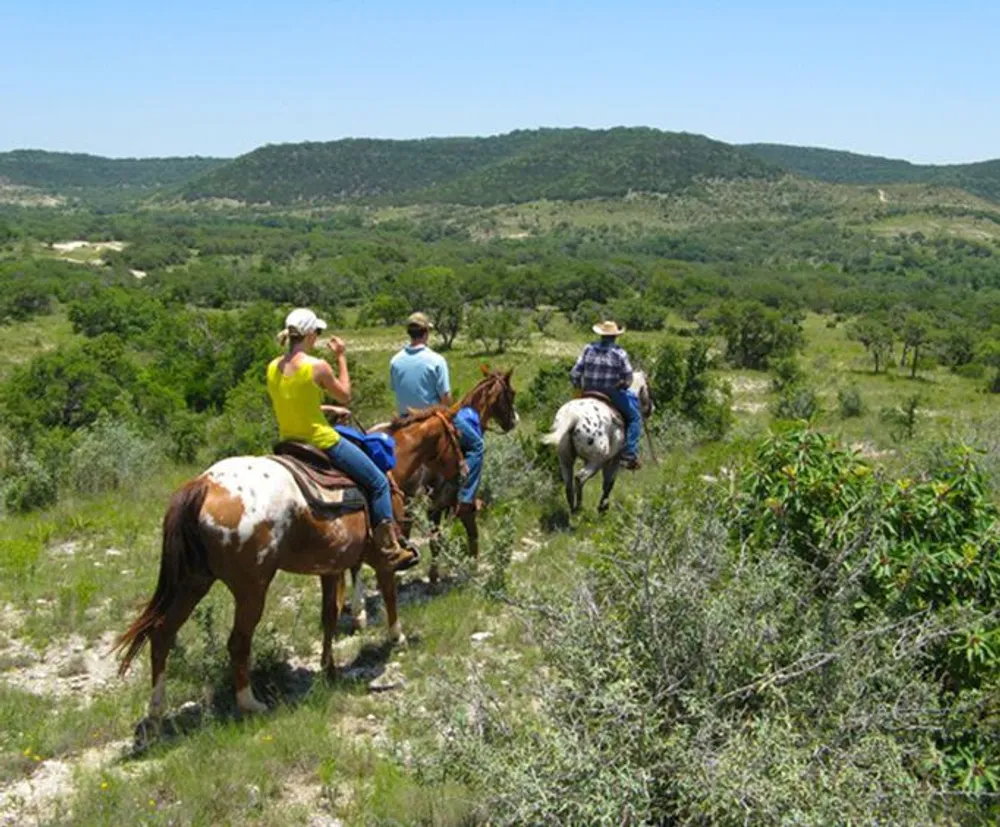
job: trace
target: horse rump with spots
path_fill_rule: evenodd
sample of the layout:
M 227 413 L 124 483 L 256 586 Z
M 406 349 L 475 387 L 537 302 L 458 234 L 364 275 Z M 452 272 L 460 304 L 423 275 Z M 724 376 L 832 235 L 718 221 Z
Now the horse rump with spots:
M 625 424 L 621 415 L 607 402 L 593 397 L 583 397 L 566 402 L 556 413 L 551 431 L 543 437 L 543 443 L 557 446 L 560 469 L 570 510 L 576 512 L 582 507 L 583 485 L 600 471 L 603 479 L 602 494 L 598 508 L 601 512 L 606 510 L 620 465 L 621 456 L 625 445 Z M 631 389 L 639 398 L 643 419 L 649 419 L 653 407 L 645 373 L 635 370 Z M 583 459 L 583 467 L 575 471 L 577 458 Z

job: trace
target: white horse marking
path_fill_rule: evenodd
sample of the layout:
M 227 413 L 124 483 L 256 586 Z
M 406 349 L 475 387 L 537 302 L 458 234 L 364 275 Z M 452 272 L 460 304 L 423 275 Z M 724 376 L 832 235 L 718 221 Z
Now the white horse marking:
M 400 621 L 398 620 L 390 627 L 389 634 L 390 639 L 396 643 L 401 645 L 405 643 L 406 641 L 405 635 L 403 634 Z
M 264 713 L 268 711 L 268 707 L 257 699 L 254 695 L 251 686 L 248 685 L 237 692 L 237 702 L 238 706 L 242 711 L 252 713 Z
M 365 588 L 363 579 L 359 571 L 353 582 L 352 607 L 352 618 L 355 629 L 362 629 L 366 627 L 367 623 L 367 617 L 365 605 Z
M 201 517 L 204 524 L 222 535 L 223 542 L 228 543 L 237 536 L 240 544 L 247 543 L 262 523 L 270 526 L 270 541 L 258 551 L 258 562 L 262 562 L 279 547 L 284 535 L 296 514 L 309 509 L 292 476 L 282 465 L 264 457 L 231 457 L 216 463 L 205 472 L 211 480 L 223 488 L 244 507 L 237 528 L 230 529 L 217 525 L 207 516 Z
M 165 704 L 165 672 L 161 672 L 154 686 L 151 697 L 148 710 L 149 717 L 156 719 L 162 717 Z

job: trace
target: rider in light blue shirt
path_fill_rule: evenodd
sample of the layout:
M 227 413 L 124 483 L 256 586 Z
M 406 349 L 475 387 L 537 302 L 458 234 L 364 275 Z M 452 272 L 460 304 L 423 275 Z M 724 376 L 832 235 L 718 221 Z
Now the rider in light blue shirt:
M 428 347 L 427 343 L 432 324 L 423 313 L 414 313 L 407 319 L 407 333 L 412 341 L 392 358 L 390 365 L 390 382 L 395 395 L 399 414 L 404 416 L 410 408 L 419 409 L 438 404 L 449 406 L 453 404 L 447 363 L 443 357 Z M 472 407 L 462 407 L 453 419 L 468 468 L 468 473 L 459 492 L 459 512 L 475 511 L 475 496 L 481 479 L 484 450 L 481 422 L 478 414 Z

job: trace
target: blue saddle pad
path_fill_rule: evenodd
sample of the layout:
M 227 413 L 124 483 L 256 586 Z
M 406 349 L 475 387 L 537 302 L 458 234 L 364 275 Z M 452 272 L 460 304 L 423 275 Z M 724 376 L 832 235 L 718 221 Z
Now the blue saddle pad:
M 391 435 L 380 433 L 364 433 L 357 429 L 347 426 L 338 425 L 334 428 L 339 434 L 361 448 L 380 470 L 387 472 L 395 468 L 395 441 Z

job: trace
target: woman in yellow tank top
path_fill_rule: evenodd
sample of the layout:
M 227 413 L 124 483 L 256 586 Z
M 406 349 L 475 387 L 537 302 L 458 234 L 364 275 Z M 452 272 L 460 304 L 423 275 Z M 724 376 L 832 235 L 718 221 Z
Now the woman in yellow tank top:
M 311 357 L 308 352 L 315 347 L 318 335 L 328 325 L 308 308 L 298 308 L 289 314 L 279 338 L 287 347 L 287 352 L 270 363 L 267 370 L 267 386 L 278 423 L 281 439 L 308 443 L 326 452 L 333 465 L 357 482 L 365 492 L 369 501 L 376 545 L 398 572 L 410 567 L 420 560 L 415 550 L 400 547 L 393 517 L 389 484 L 385 475 L 360 448 L 340 436 L 327 421 L 322 403 L 324 391 L 343 404 L 350 403 L 351 385 L 343 341 L 332 335 L 326 345 L 337 357 L 337 374 L 325 359 Z

